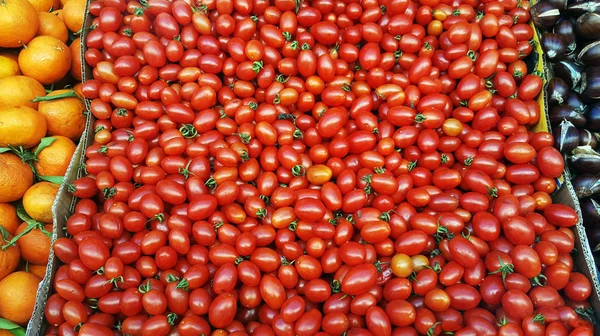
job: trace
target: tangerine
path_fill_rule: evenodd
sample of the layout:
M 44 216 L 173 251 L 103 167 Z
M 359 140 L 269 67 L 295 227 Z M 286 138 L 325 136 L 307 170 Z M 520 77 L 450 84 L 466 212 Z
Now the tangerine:
M 19 55 L 18 62 L 22 73 L 37 80 L 42 84 L 46 85 L 55 83 L 64 77 L 70 69 L 72 57 L 70 49 L 65 43 L 53 36 L 37 36 L 30 41 L 21 51 Z
M 31 3 L 26 0 L 0 0 L 0 28 L 0 47 L 9 48 L 21 47 L 24 44 L 28 43 L 35 35 L 39 26 L 39 20 L 36 9 Z
M 49 100 L 40 102 L 38 108 L 39 113 L 45 117 L 48 127 L 48 134 L 53 136 L 58 135 L 64 136 L 75 141 L 79 139 L 85 129 L 86 119 L 84 113 L 85 107 L 80 97 L 72 90 L 57 90 L 48 94 L 45 99 L 52 97 L 56 98 Z
M 21 254 L 22 259 L 30 263 L 38 265 L 43 265 L 47 264 L 51 245 L 51 237 L 41 230 L 41 227 L 36 227 L 29 232 L 21 236 L 17 241 L 18 246 Z M 17 236 L 26 230 L 30 224 L 23 222 L 18 228 L 15 234 Z M 52 224 L 48 224 L 43 227 L 45 231 L 51 234 L 52 230 Z M 32 225 L 41 225 L 35 223 Z
M 51 223 L 53 219 L 52 208 L 55 199 L 59 189 L 59 184 L 43 181 L 32 185 L 25 193 L 22 200 L 24 209 L 30 217 L 37 221 L 45 223 Z
M 8 145 L 17 146 L 21 146 L 25 148 L 30 148 L 38 144 L 42 138 L 46 135 L 47 127 L 46 120 L 43 115 L 31 108 L 26 106 L 16 107 L 8 107 L 0 108 L 0 147 L 7 147 Z
M 26 325 L 31 318 L 35 304 L 37 291 L 41 278 L 36 275 L 26 272 L 18 271 L 9 275 L 0 281 L 0 317 L 7 319 L 21 325 Z
M 0 108 L 8 106 L 26 106 L 37 110 L 38 104 L 37 102 L 31 102 L 37 97 L 42 97 L 46 95 L 46 92 L 42 84 L 30 77 L 18 75 L 19 76 L 11 76 L 0 78 Z
M 0 153 L 0 202 L 4 203 L 16 201 L 22 197 L 27 190 L 33 183 L 33 173 L 29 166 L 23 162 L 17 155 L 10 153 Z

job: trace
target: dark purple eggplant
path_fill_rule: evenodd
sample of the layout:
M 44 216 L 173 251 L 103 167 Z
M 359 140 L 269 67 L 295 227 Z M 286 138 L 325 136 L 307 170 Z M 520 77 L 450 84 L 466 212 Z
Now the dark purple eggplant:
M 567 50 L 567 44 L 565 39 L 560 35 L 553 33 L 543 33 L 541 40 L 541 45 L 545 55 L 548 60 L 552 62 L 555 62 L 563 60 L 566 58 Z
M 580 205 L 582 214 L 583 224 L 586 229 L 587 236 L 592 250 L 597 251 L 600 244 L 600 199 L 590 198 L 580 200 Z
M 568 14 L 574 17 L 578 17 L 586 13 L 600 13 L 600 0 L 590 0 L 584 1 L 576 2 L 567 6 L 567 11 Z
M 545 1 L 554 7 L 560 10 L 566 9 L 568 4 L 568 0 L 547 0 Z
M 553 77 L 548 83 L 546 90 L 547 90 L 548 103 L 551 107 L 565 103 L 566 100 L 569 94 L 569 88 L 565 82 L 565 81 L 558 77 Z
M 588 44 L 584 47 L 582 49 L 577 56 L 577 60 L 582 63 L 589 66 L 596 65 L 600 64 L 600 40 L 598 40 Z
M 538 27 L 546 29 L 551 29 L 557 22 L 560 17 L 560 10 L 548 2 L 540 1 L 531 7 L 530 12 L 531 18 L 535 25 Z
M 567 98 L 566 102 L 566 106 L 567 105 L 573 108 L 577 113 L 581 113 L 582 114 L 586 112 L 587 110 L 587 105 L 586 105 L 575 91 L 571 91 Z
M 568 18 L 563 20 L 559 21 L 553 29 L 553 32 L 563 37 L 566 43 L 566 54 L 570 54 L 574 52 L 577 46 L 576 40 L 577 38 L 575 30 L 575 26 Z
M 600 172 L 600 154 L 594 150 L 589 146 L 580 146 L 571 151 L 572 155 L 569 157 L 569 161 L 572 167 L 579 173 L 585 173 L 594 174 Z
M 579 130 L 570 122 L 564 119 L 558 126 L 554 127 L 553 126 L 554 147 L 558 150 L 565 156 L 570 154 L 572 150 L 578 146 L 579 142 Z
M 554 64 L 553 68 L 555 77 L 559 77 L 563 79 L 570 89 L 573 89 L 578 86 L 581 80 L 582 74 L 582 69 L 576 62 L 570 61 L 565 60 Z
M 580 129 L 579 140 L 579 146 L 588 146 L 595 150 L 598 148 L 599 140 L 599 134 L 597 133 L 593 133 L 586 129 Z
M 583 14 L 576 19 L 575 26 L 578 37 L 591 40 L 600 38 L 600 14 L 596 13 L 588 13 Z
M 591 197 L 597 196 L 600 192 L 600 174 L 581 174 L 574 177 L 571 181 L 573 185 L 577 197 L 581 199 Z
M 586 123 L 586 119 L 584 115 L 575 111 L 572 107 L 563 104 L 553 107 L 550 111 L 549 116 L 550 122 L 553 127 L 559 124 L 564 120 L 571 122 L 575 127 L 584 127 Z
M 584 72 L 582 76 L 581 83 L 580 94 L 583 99 L 591 100 L 600 99 L 600 67 L 588 67 Z
M 590 105 L 585 114 L 587 121 L 588 121 L 585 127 L 587 129 L 593 131 L 600 131 L 600 102 Z

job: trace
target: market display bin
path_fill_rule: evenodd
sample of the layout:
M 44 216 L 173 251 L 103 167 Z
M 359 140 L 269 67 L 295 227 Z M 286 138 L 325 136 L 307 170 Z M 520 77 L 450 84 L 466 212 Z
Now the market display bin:
M 557 190 L 552 196 L 553 202 L 567 205 L 576 210 L 580 218 L 574 230 L 576 238 L 573 254 L 575 262 L 575 269 L 586 275 L 592 284 L 593 290 L 590 300 L 598 319 L 600 319 L 600 284 L 596 266 L 581 219 L 581 211 L 579 203 L 566 173 L 561 177 L 557 179 Z M 69 184 L 85 174 L 85 149 L 94 139 L 94 118 L 88 113 L 86 128 L 68 169 L 66 176 L 53 206 L 54 222 L 54 229 L 51 242 L 66 235 L 65 228 L 67 218 L 73 213 L 77 200 L 67 189 Z M 27 327 L 26 335 L 44 335 L 47 324 L 44 318 L 44 310 L 47 299 L 53 292 L 53 277 L 60 264 L 60 262 L 51 250 L 46 275 L 38 287 L 37 300 L 33 315 Z M 543 73 L 544 85 L 551 78 L 540 45 L 539 34 L 531 22 L 530 24 L 534 29 L 534 51 L 527 61 L 528 67 Z M 548 113 L 544 89 L 537 100 L 542 111 L 539 122 L 532 129 L 537 132 L 549 130 Z M 81 54 L 86 50 L 85 42 L 92 20 L 87 8 L 92 0 L 88 0 L 86 8 L 86 17 L 81 35 Z M 92 77 L 92 72 L 89 66 L 83 63 L 82 72 L 83 81 Z M 91 103 L 86 99 L 85 104 L 88 111 Z M 600 335 L 600 327 L 596 326 L 596 335 Z

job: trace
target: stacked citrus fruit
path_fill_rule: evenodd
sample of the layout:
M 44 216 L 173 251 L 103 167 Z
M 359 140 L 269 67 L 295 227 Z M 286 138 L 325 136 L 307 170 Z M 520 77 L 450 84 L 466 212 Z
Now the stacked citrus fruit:
M 78 34 L 84 19 L 85 0 L 0 0 L 0 93 L 0 318 L 4 319 L 0 326 L 11 325 L 7 320 L 20 325 L 26 325 L 31 317 L 35 302 L 38 284 L 44 276 L 50 248 L 53 218 L 52 206 L 74 151 L 85 126 L 84 106 L 79 93 L 79 85 L 72 85 L 81 81 L 81 64 Z

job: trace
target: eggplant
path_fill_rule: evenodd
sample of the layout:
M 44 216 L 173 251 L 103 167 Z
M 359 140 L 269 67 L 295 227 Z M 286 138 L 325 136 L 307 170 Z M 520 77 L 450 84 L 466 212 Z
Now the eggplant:
M 561 35 L 553 33 L 543 33 L 541 40 L 541 45 L 545 55 L 547 59 L 551 62 L 555 62 L 563 60 L 566 58 L 567 50 L 567 44 L 565 39 Z
M 565 60 L 554 64 L 553 71 L 554 69 L 554 76 L 562 78 L 571 90 L 578 86 L 581 80 L 582 74 L 582 67 L 573 61 L 569 61 Z
M 585 114 L 587 121 L 585 128 L 591 131 L 600 131 L 600 102 L 599 102 L 590 106 L 587 110 Z
M 578 198 L 582 199 L 595 196 L 600 194 L 600 174 L 580 174 L 575 177 L 571 180 L 576 194 Z
M 572 91 L 571 91 L 568 96 L 565 104 L 573 108 L 577 113 L 581 113 L 582 114 L 586 112 L 587 111 L 587 107 L 576 92 Z
M 565 81 L 558 77 L 553 77 L 548 83 L 546 90 L 547 90 L 548 103 L 551 107 L 565 103 L 569 94 L 569 88 L 565 82 Z
M 578 37 L 591 40 L 600 38 L 600 14 L 596 13 L 589 13 L 585 13 L 578 17 L 575 23 L 575 27 Z
M 590 100 L 600 99 L 600 67 L 592 67 L 586 69 L 583 74 L 581 80 L 581 84 L 580 91 L 581 97 L 585 99 Z
M 566 51 L 567 55 L 572 54 L 577 47 L 576 39 L 577 39 L 575 28 L 575 25 L 570 20 L 566 19 L 558 22 L 553 29 L 553 33 L 557 34 L 563 37 L 566 43 Z
M 590 66 L 600 64 L 600 40 L 598 40 L 588 44 L 584 47 L 582 49 L 577 56 L 577 61 L 582 63 L 582 64 Z
M 568 4 L 568 0 L 547 0 L 546 2 L 553 6 L 555 8 L 562 10 L 566 9 Z
M 553 128 L 554 146 L 555 148 L 560 151 L 563 155 L 567 155 L 571 153 L 571 151 L 577 147 L 579 142 L 579 130 L 570 122 L 564 119 L 558 126 Z
M 553 127 L 560 123 L 564 120 L 571 122 L 574 126 L 579 127 L 584 127 L 586 123 L 586 119 L 584 115 L 575 111 L 572 107 L 563 104 L 553 107 L 550 111 L 549 116 L 550 122 Z
M 592 250 L 597 251 L 600 243 L 600 199 L 593 198 L 581 199 L 580 204 L 582 214 L 583 224 L 586 229 L 588 240 L 592 248 Z
M 579 146 L 588 146 L 595 150 L 597 150 L 599 142 L 599 134 L 590 132 L 588 129 L 580 129 L 579 138 Z
M 589 146 L 579 146 L 572 151 L 572 155 L 569 157 L 569 161 L 572 167 L 579 173 L 596 173 L 600 172 L 600 153 L 596 152 Z
M 560 16 L 560 10 L 548 2 L 541 1 L 532 6 L 530 10 L 530 15 L 532 20 L 536 26 L 545 29 L 549 29 L 553 27 L 557 23 Z
M 578 2 L 568 5 L 567 9 L 567 13 L 571 16 L 578 17 L 586 13 L 600 13 L 600 0 L 590 0 L 586 1 Z

